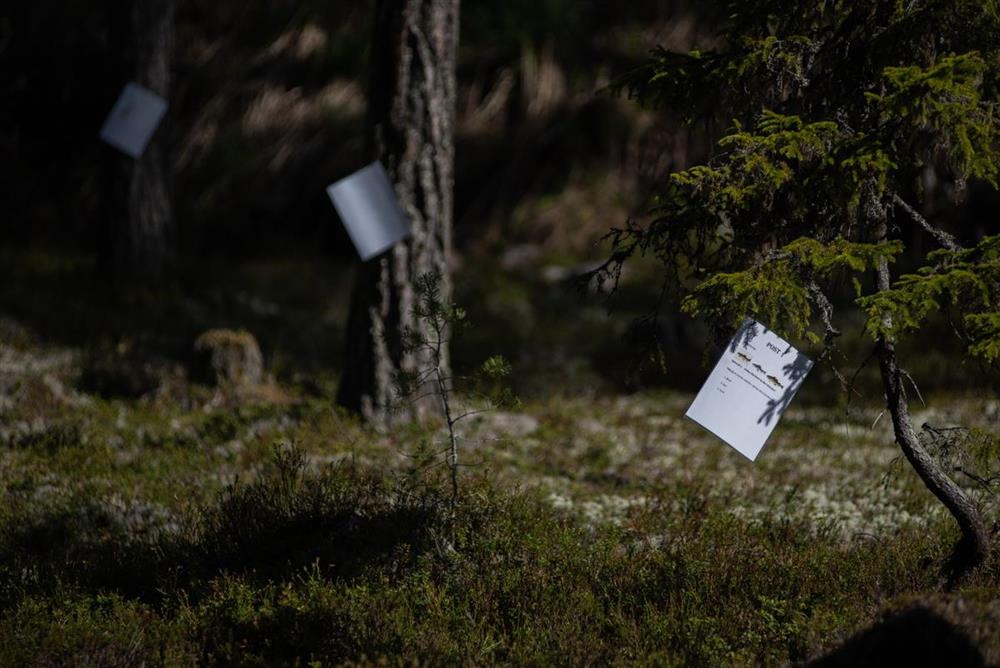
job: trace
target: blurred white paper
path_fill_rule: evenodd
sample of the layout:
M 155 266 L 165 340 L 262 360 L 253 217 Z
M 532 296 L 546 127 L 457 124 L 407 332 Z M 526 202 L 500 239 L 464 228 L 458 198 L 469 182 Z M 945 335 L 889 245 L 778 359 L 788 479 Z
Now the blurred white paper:
M 730 341 L 717 364 L 686 413 L 688 417 L 707 429 L 752 461 L 756 458 L 785 410 L 814 364 L 787 342 L 755 320 L 747 318 Z
M 133 158 L 139 158 L 142 154 L 165 114 L 167 109 L 167 102 L 156 94 L 134 83 L 128 83 L 113 107 L 100 132 L 101 139 Z
M 342 220 L 348 233 L 362 260 L 366 261 L 384 252 L 410 233 L 409 226 L 405 213 L 399 203 L 392 185 L 382 165 L 378 161 L 327 187 L 327 192 Z

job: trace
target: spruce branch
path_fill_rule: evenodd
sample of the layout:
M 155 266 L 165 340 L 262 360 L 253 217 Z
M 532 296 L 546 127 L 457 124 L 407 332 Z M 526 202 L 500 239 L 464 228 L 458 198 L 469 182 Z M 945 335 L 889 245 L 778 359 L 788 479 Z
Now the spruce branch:
M 893 202 L 900 208 L 909 215 L 911 219 L 932 236 L 943 247 L 949 250 L 954 251 L 961 250 L 961 246 L 951 234 L 933 225 L 923 217 L 920 213 L 897 194 L 893 194 Z

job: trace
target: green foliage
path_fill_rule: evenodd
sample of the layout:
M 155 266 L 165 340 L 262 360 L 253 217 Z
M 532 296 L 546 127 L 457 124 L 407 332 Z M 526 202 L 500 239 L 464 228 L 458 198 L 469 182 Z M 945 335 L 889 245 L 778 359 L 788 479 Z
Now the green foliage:
M 991 313 L 971 314 L 965 317 L 965 324 L 974 342 L 969 349 L 970 353 L 993 363 L 1000 362 L 1000 311 Z
M 884 68 L 884 78 L 888 91 L 883 94 L 868 93 L 889 139 L 899 139 L 904 147 L 921 154 L 928 149 L 914 142 L 924 139 L 919 135 L 928 131 L 933 137 L 933 150 L 944 154 L 950 167 L 959 178 L 981 178 L 996 187 L 1000 149 L 1000 120 L 997 116 L 996 99 L 984 101 L 982 90 L 987 64 L 978 52 L 943 57 L 929 67 L 912 66 Z
M 743 271 L 728 273 L 716 273 L 690 291 L 682 302 L 682 309 L 689 314 L 706 317 L 722 330 L 736 327 L 746 314 L 751 313 L 792 336 L 809 338 L 812 342 L 819 342 L 819 336 L 810 330 L 815 308 L 815 295 L 811 293 L 808 281 L 828 279 L 838 273 L 861 273 L 874 270 L 882 259 L 891 260 L 904 250 L 900 242 L 873 244 L 851 242 L 840 238 L 825 244 L 811 238 L 801 238 L 767 254 L 761 262 Z
M 808 291 L 795 279 L 791 264 L 783 262 L 771 262 L 746 271 L 731 273 L 717 273 L 697 287 L 682 301 L 682 309 L 687 313 L 709 317 L 720 328 L 736 326 L 741 318 L 750 312 L 773 327 L 796 336 L 802 336 L 808 328 L 811 312 Z
M 712 213 L 726 213 L 746 210 L 756 205 L 767 207 L 773 206 L 775 196 L 794 179 L 803 164 L 828 160 L 837 132 L 836 124 L 827 122 L 806 124 L 798 117 L 765 112 L 752 132 L 740 130 L 723 138 L 718 144 L 724 156 L 717 166 L 697 166 L 671 175 L 672 181 L 703 201 Z
M 960 322 L 966 330 L 970 353 L 992 362 L 997 361 L 1000 348 L 1000 247 L 1000 236 L 985 237 L 976 247 L 962 250 L 938 250 L 928 256 L 929 263 L 916 273 L 901 276 L 891 289 L 862 298 L 859 303 L 869 316 L 865 329 L 874 337 L 882 336 L 893 339 L 907 332 L 918 331 L 930 315 L 948 307 L 958 312 Z
M 604 271 L 614 279 L 631 256 L 650 253 L 661 260 L 684 311 L 707 317 L 721 334 L 747 315 L 756 315 L 791 336 L 815 339 L 815 307 L 824 287 L 844 273 L 860 275 L 903 251 L 893 216 L 923 170 L 934 165 L 961 191 L 967 179 L 976 178 L 996 186 L 1000 161 L 1000 95 L 996 65 L 1000 60 L 1000 16 L 995 2 L 905 3 L 872 0 L 805 4 L 778 0 L 727 2 L 713 46 L 684 53 L 656 50 L 647 64 L 619 81 L 620 89 L 687 122 L 732 122 L 708 162 L 673 174 L 659 190 L 647 226 L 632 223 L 611 233 L 612 257 Z M 974 339 L 970 350 L 993 359 L 996 303 L 987 264 L 966 257 L 952 261 L 933 255 L 916 275 L 902 278 L 891 295 L 866 297 L 861 303 L 873 314 L 894 315 L 893 336 L 915 330 L 946 294 Z M 866 331 L 877 338 L 888 333 L 875 317 Z M 852 276 L 859 298 L 864 283 Z
M 482 366 L 482 371 L 485 376 L 491 379 L 499 380 L 508 377 L 512 371 L 510 364 L 501 356 L 496 355 L 487 359 Z

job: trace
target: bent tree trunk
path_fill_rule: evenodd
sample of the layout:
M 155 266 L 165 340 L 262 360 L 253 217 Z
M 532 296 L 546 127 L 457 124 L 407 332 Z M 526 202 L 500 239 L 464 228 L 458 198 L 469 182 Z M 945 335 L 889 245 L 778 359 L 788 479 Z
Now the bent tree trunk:
M 112 179 L 107 237 L 102 243 L 102 261 L 108 273 L 119 279 L 159 282 L 167 275 L 174 261 L 174 224 L 170 185 L 171 179 L 167 127 L 160 126 L 141 156 L 135 160 L 126 156 L 117 157 Z M 123 44 L 128 66 L 124 76 L 168 100 L 174 44 L 174 21 L 176 0 L 133 0 L 129 2 L 112 3 L 112 11 L 122 14 L 119 30 L 128 31 L 119 41 Z
M 344 370 L 337 403 L 362 414 L 369 422 L 384 423 L 392 418 L 413 417 L 408 409 L 396 414 L 391 410 L 396 402 L 395 372 L 427 369 L 431 361 L 403 351 L 402 333 L 407 329 L 424 330 L 426 325 L 413 317 L 415 278 L 436 269 L 442 276 L 442 298 L 448 302 L 451 293 L 448 266 L 452 229 L 456 50 L 458 40 L 459 0 L 377 0 L 369 90 L 368 141 L 370 157 L 383 162 L 411 224 L 412 236 L 381 256 L 363 264 L 356 274 L 348 323 Z M 419 392 L 425 397 L 416 401 L 416 412 L 440 409 L 433 393 Z M 442 351 L 442 369 L 447 377 L 448 357 L 446 344 Z M 434 340 L 432 333 L 424 331 L 425 339 Z
M 989 555 L 989 540 L 985 524 L 979 511 L 962 489 L 942 469 L 923 446 L 912 424 L 903 382 L 903 373 L 898 364 L 893 341 L 882 337 L 877 343 L 877 349 L 883 386 L 888 410 L 892 418 L 895 438 L 904 455 L 927 487 L 948 510 L 958 523 L 962 536 L 953 556 L 953 566 L 958 575 L 983 563 Z M 889 290 L 890 278 L 887 260 L 882 259 L 876 277 L 878 291 Z

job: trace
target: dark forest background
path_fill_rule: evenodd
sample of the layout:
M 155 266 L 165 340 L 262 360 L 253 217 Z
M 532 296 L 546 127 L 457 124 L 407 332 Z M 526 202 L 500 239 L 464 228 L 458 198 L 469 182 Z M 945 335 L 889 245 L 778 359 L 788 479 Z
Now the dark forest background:
M 210 3 L 192 1 L 179 3 L 170 132 L 175 149 L 177 210 L 182 251 L 198 257 L 271 255 L 277 250 L 352 260 L 352 252 L 324 194 L 325 185 L 364 164 L 361 145 L 373 3 L 268 2 Z M 462 7 L 457 208 L 459 242 L 464 250 L 521 242 L 549 242 L 577 252 L 635 206 L 629 197 L 638 177 L 653 179 L 685 160 L 691 147 L 630 105 L 597 92 L 617 74 L 640 63 L 650 47 L 662 41 L 684 49 L 697 35 L 693 18 L 676 21 L 684 2 L 639 2 L 622 8 L 602 2 L 470 2 Z M 3 122 L 4 240 L 76 247 L 86 243 L 100 209 L 100 165 L 104 149 L 95 134 L 123 84 L 118 52 L 110 42 L 109 27 L 122 11 L 112 3 L 47 1 L 9 6 L 3 15 Z M 526 196 L 541 199 L 615 178 L 622 183 L 591 205 L 593 221 L 542 219 L 523 211 L 521 224 L 503 225 Z M 640 144 L 656 157 L 641 165 Z M 588 222 L 589 235 L 580 235 L 580 222 Z
M 4 310 L 30 325 L 43 337 L 101 346 L 137 341 L 178 357 L 200 331 L 217 326 L 247 327 L 259 337 L 274 371 L 281 376 L 285 358 L 336 374 L 352 269 L 358 261 L 323 188 L 364 164 L 363 138 L 373 2 L 179 2 L 171 104 L 165 127 L 171 151 L 179 265 L 166 293 L 111 291 L 93 282 L 112 150 L 98 141 L 97 130 L 128 77 L 112 38 L 114 23 L 124 16 L 120 2 L 41 1 L 10 4 L 0 10 L 0 263 Z M 599 242 L 608 229 L 643 213 L 647 194 L 671 172 L 703 159 L 722 127 L 681 130 L 665 113 L 647 111 L 607 89 L 618 77 L 640 64 L 655 44 L 681 50 L 707 45 L 704 28 L 714 20 L 694 3 L 666 0 L 624 3 L 519 0 L 501 3 L 475 1 L 462 4 L 456 162 L 456 295 L 479 326 L 455 345 L 459 366 L 478 364 L 490 348 L 512 358 L 526 386 L 589 380 L 619 388 L 658 383 L 695 387 L 701 375 L 704 333 L 690 322 L 668 317 L 657 326 L 674 353 L 669 374 L 622 355 L 627 325 L 655 300 L 655 284 L 638 266 L 607 319 L 603 297 L 577 295 L 567 284 L 607 250 Z M 956 220 L 940 220 L 934 202 L 954 198 L 928 176 L 927 216 L 946 227 L 976 225 L 983 234 L 995 228 L 996 195 L 971 183 Z M 952 365 L 947 350 L 926 354 L 925 382 L 959 387 L 984 381 L 976 369 Z

